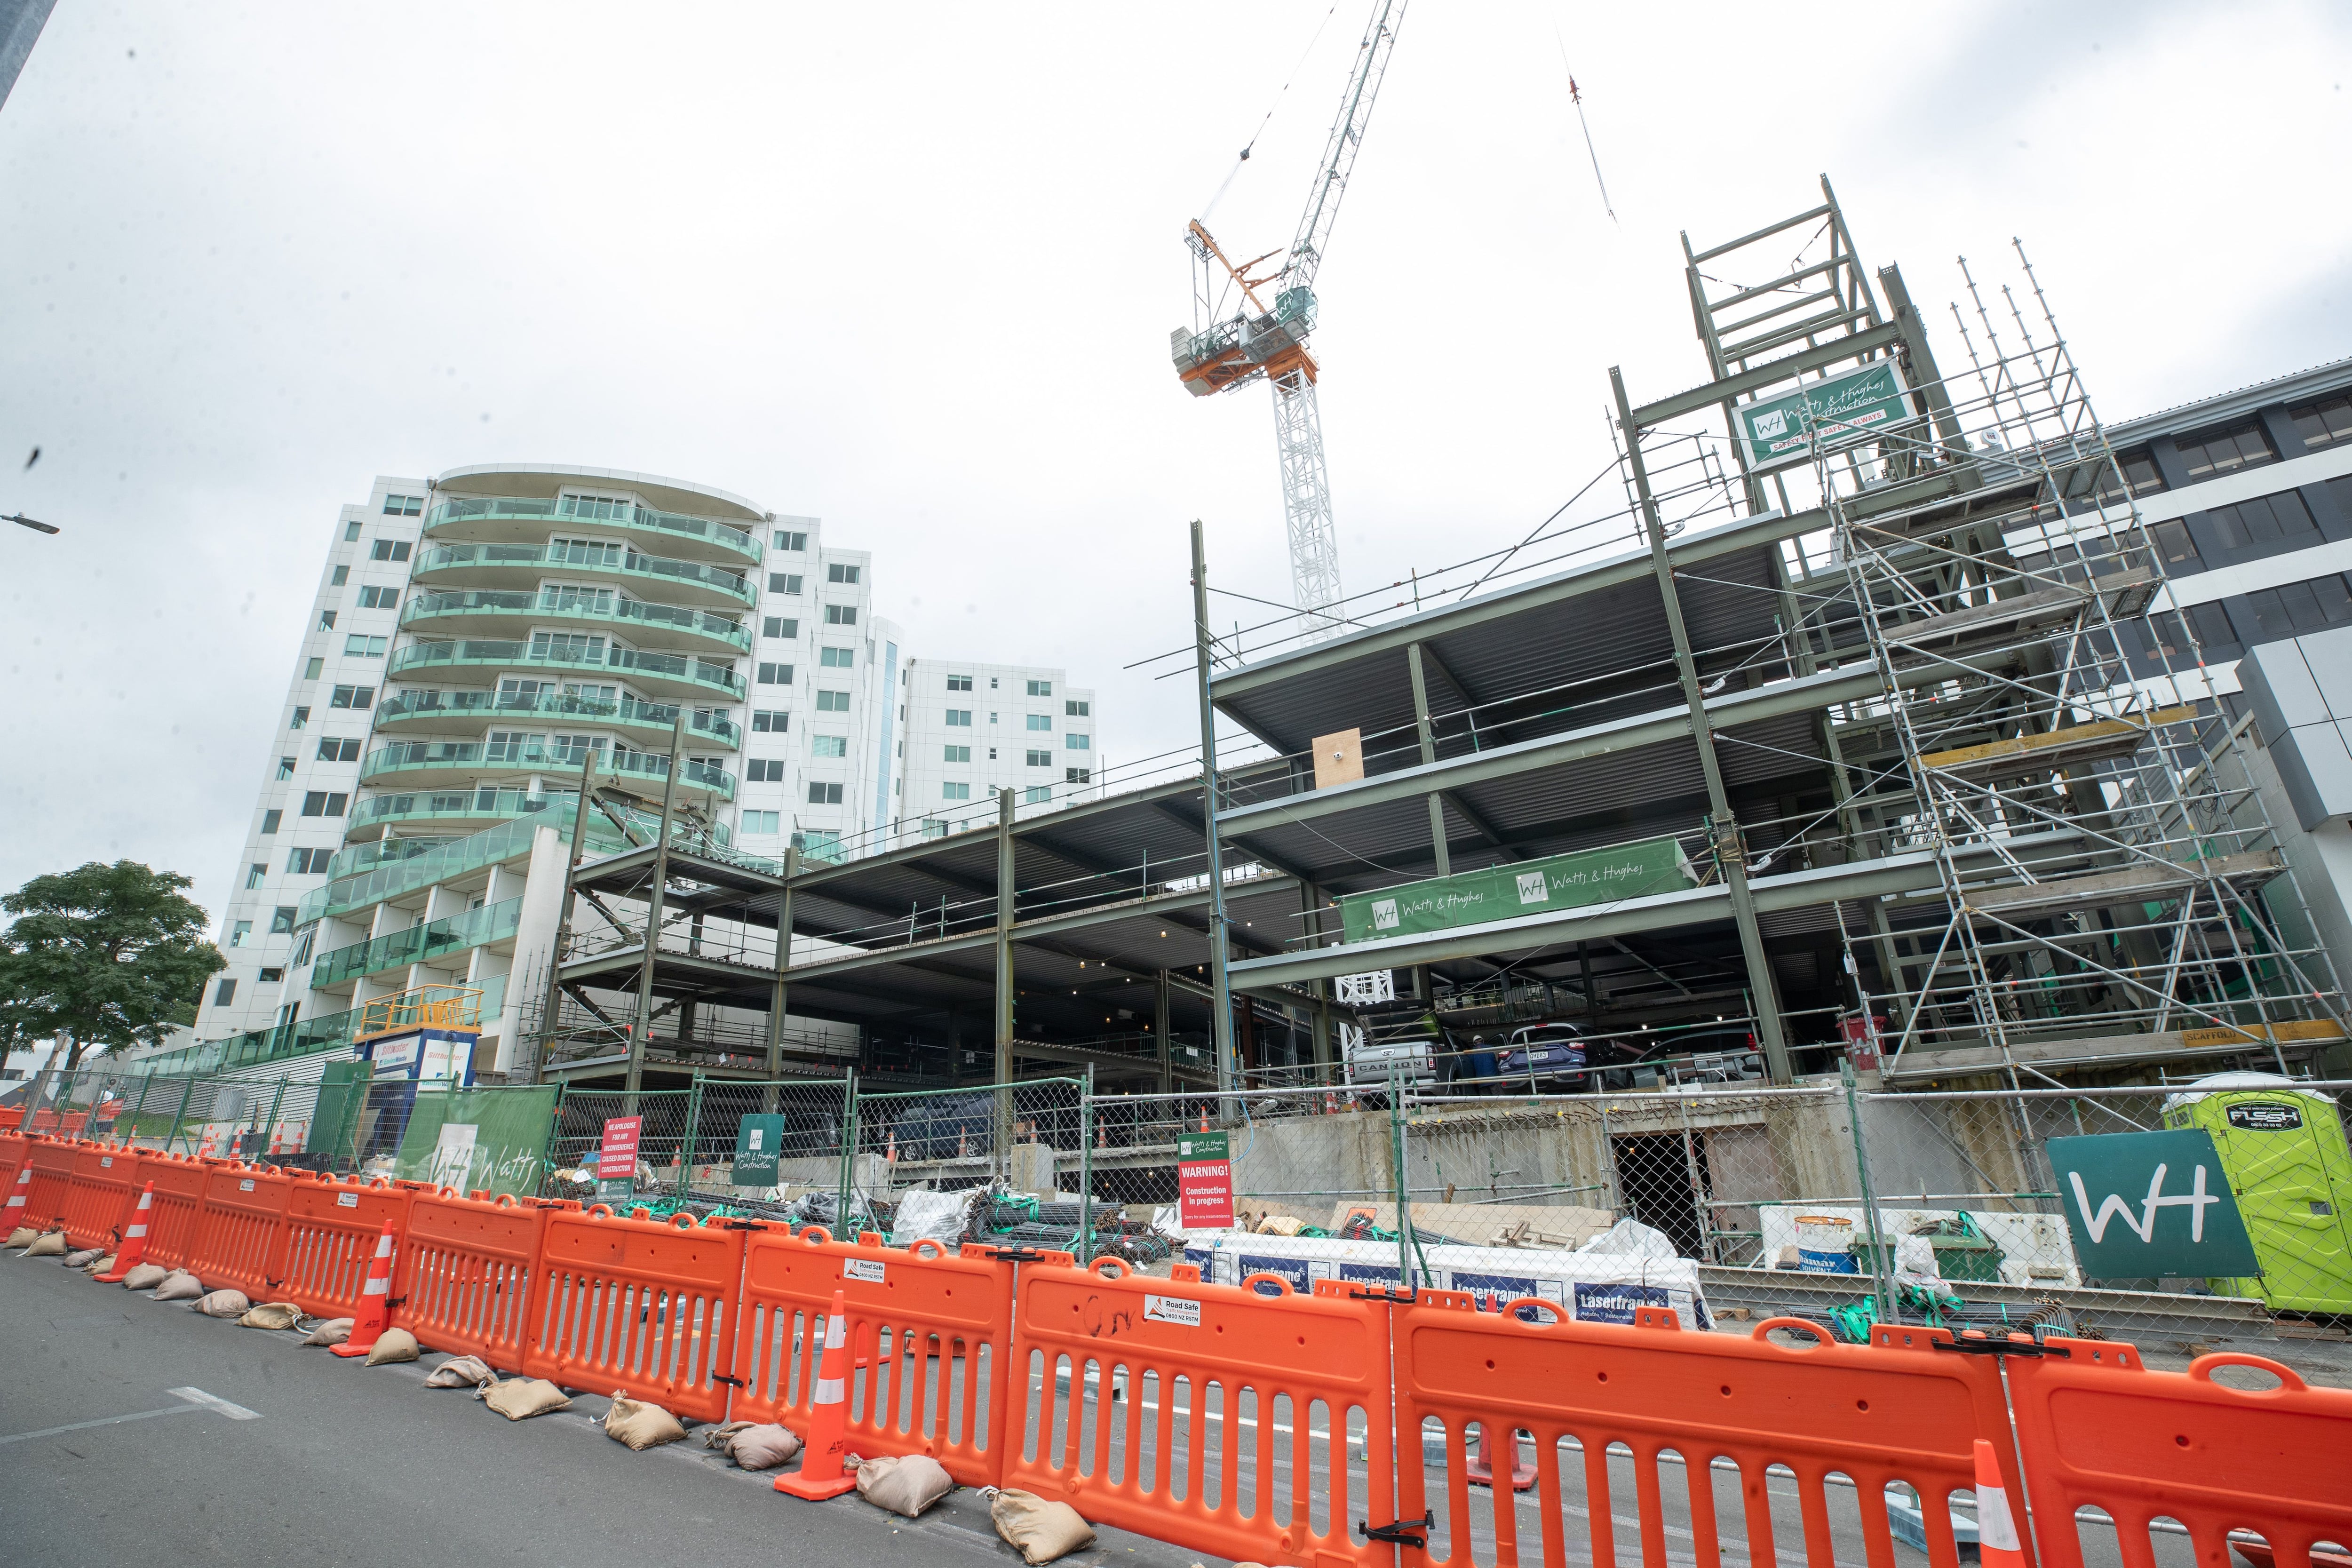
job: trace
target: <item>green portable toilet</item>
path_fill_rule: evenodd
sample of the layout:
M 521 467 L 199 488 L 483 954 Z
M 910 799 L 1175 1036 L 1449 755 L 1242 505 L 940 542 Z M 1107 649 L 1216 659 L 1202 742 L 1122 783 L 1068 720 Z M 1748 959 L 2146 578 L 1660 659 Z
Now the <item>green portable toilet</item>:
M 2229 1072 L 2200 1079 L 2164 1101 L 2164 1122 L 2168 1129 L 2203 1129 L 2212 1139 L 2263 1272 L 2257 1278 L 2210 1281 L 2216 1294 L 2258 1298 L 2273 1310 L 2327 1313 L 2352 1312 L 2352 1228 L 2347 1228 L 2347 1207 L 2352 1205 L 2352 1151 L 2332 1097 L 2269 1073 Z

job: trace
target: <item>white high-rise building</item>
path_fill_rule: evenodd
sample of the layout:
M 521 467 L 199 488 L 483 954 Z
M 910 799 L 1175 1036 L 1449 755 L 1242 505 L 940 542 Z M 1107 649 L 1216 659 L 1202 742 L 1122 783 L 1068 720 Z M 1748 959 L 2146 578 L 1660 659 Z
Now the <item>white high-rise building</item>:
M 1031 807 L 1093 797 L 1097 766 L 1093 689 L 1070 686 L 1062 668 L 910 658 L 903 670 L 905 727 L 898 812 L 898 838 L 934 837 L 997 818 L 996 791 L 1011 788 L 1020 805 Z
M 907 725 L 941 725 L 944 703 L 912 695 L 902 634 L 875 613 L 871 555 L 827 546 L 819 519 L 782 515 L 709 486 L 621 471 L 540 464 L 487 464 L 425 479 L 382 478 L 336 521 L 219 939 L 229 965 L 207 987 L 194 1032 L 204 1042 L 286 1026 L 327 1041 L 367 1001 L 427 984 L 463 984 L 481 991 L 487 1065 L 504 1066 L 531 987 L 542 986 L 560 915 L 564 863 L 583 761 L 600 792 L 635 795 L 644 819 L 657 812 L 679 709 L 688 718 L 678 808 L 743 854 L 833 858 L 887 848 L 920 814 L 943 797 L 939 764 L 906 784 L 900 761 L 927 755 Z M 1091 745 L 1091 693 L 1062 694 L 1061 672 L 971 664 L 974 682 L 1010 682 L 999 710 L 1017 748 L 1033 710 L 1052 718 L 1056 784 L 1065 779 L 1066 705 L 1083 704 Z M 1046 782 L 999 739 L 1000 760 L 956 776 L 978 802 L 994 786 Z M 606 811 L 590 812 L 591 854 L 625 843 Z

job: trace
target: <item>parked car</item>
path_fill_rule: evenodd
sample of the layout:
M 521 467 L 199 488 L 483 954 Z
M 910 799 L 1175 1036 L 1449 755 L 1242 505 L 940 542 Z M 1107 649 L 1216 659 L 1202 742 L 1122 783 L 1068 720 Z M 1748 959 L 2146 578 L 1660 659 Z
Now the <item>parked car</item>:
M 1521 1026 L 1508 1036 L 1508 1047 L 1500 1056 L 1498 1069 L 1506 1089 L 1516 1084 L 1532 1083 L 1538 1089 L 1579 1090 L 1591 1087 L 1590 1057 L 1591 1046 L 1606 1047 L 1607 1041 L 1589 1041 L 1581 1027 L 1560 1021 Z
M 1378 1088 L 1397 1078 L 1416 1085 L 1435 1082 L 1437 1056 L 1446 1048 L 1438 1037 L 1420 1031 L 1379 1037 L 1368 1037 L 1347 1046 L 1345 1062 L 1348 1083 Z
M 1605 1050 L 1591 1053 L 1602 1088 L 1619 1089 L 1656 1087 L 1671 1081 L 1727 1082 L 1762 1078 L 1761 1057 L 1745 1024 L 1714 1028 L 1677 1028 L 1639 1032 L 1613 1037 Z

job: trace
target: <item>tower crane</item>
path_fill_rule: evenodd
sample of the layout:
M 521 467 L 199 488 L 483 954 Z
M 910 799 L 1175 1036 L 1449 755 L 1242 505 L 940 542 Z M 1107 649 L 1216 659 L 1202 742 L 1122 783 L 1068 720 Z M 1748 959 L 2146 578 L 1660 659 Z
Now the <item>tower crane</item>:
M 1290 247 L 1235 265 L 1200 219 L 1191 221 L 1184 238 L 1194 260 L 1194 321 L 1171 332 L 1171 355 L 1181 380 L 1196 395 L 1207 396 L 1264 380 L 1272 386 L 1294 599 L 1310 619 L 1310 636 L 1328 637 L 1343 624 L 1334 608 L 1342 598 L 1337 541 L 1317 402 L 1318 366 L 1307 345 L 1318 320 L 1313 289 L 1401 23 L 1407 0 L 1377 0 L 1349 78 L 1308 200 Z M 1280 258 L 1271 273 L 1256 269 Z

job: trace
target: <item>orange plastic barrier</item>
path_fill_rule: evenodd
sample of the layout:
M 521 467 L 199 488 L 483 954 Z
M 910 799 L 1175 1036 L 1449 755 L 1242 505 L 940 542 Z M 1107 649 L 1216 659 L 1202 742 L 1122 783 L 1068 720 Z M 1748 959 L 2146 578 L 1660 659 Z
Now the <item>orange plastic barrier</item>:
M 206 1179 L 204 1205 L 193 1257 L 186 1266 L 209 1289 L 236 1289 L 258 1302 L 277 1300 L 285 1282 L 286 1207 L 296 1178 L 273 1168 L 229 1163 L 214 1167 Z
M 0 1108 L 0 1129 L 20 1129 L 26 1109 L 20 1105 L 14 1107 Z
M 331 1318 L 354 1315 L 383 1224 L 393 1222 L 396 1239 L 405 1231 L 412 1199 L 430 1185 L 377 1180 L 368 1183 L 297 1173 L 289 1189 L 285 1209 L 284 1298 L 297 1303 L 308 1314 Z
M 2084 1559 L 2075 1511 L 2087 1505 L 2106 1511 L 2126 1568 L 2155 1568 L 2149 1525 L 2165 1517 L 2188 1529 L 2199 1564 L 2231 1563 L 2231 1531 L 2259 1532 L 2269 1552 L 2240 1536 L 2247 1560 L 2310 1568 L 2313 1546 L 2326 1542 L 2341 1552 L 2352 1541 L 2352 1391 L 2311 1387 L 2292 1369 L 2254 1356 L 2223 1352 L 2199 1357 L 2184 1373 L 2149 1371 L 2128 1343 L 2052 1339 L 2040 1358 L 2010 1357 L 2011 1394 L 2035 1530 L 2046 1568 L 2081 1568 Z M 2215 1383 L 2214 1371 L 2228 1366 L 2249 1367 L 2277 1381 L 2258 1390 Z
M 849 1447 L 863 1457 L 928 1454 L 968 1487 L 999 1484 L 1012 1388 L 1013 1268 L 985 1247 L 967 1246 L 955 1255 L 927 1240 L 910 1250 L 889 1247 L 870 1233 L 853 1244 L 835 1241 L 820 1226 L 807 1226 L 797 1235 L 782 1228 L 754 1232 L 747 1242 L 734 1374 L 740 1380 L 731 1418 L 784 1422 L 804 1432 L 813 1409 L 824 1319 L 836 1289 L 845 1295 L 852 1368 L 846 1418 Z
M 44 1231 L 55 1226 L 62 1216 L 80 1145 L 76 1140 L 37 1135 L 29 1140 L 28 1161 L 34 1175 L 27 1190 L 24 1223 Z
M 663 1405 L 685 1419 L 725 1420 L 745 1230 L 720 1222 L 705 1226 L 683 1213 L 665 1222 L 633 1216 L 622 1219 L 599 1204 L 581 1213 L 549 1214 L 541 1231 L 541 1268 L 532 1291 L 523 1371 L 569 1387 L 604 1393 L 616 1389 Z
M 156 1200 L 151 1214 L 144 1261 L 170 1268 L 189 1267 L 201 1229 L 205 1189 L 211 1173 L 224 1163 L 181 1153 L 150 1152 L 142 1156 L 142 1183 L 153 1182 Z
M 1312 1296 L 1293 1296 L 1286 1280 L 1258 1274 L 1236 1287 L 1204 1285 L 1183 1265 L 1170 1280 L 1132 1275 L 1119 1260 L 1101 1258 L 1090 1268 L 1024 1264 L 1015 1307 L 1013 1404 L 1001 1484 L 1069 1502 L 1087 1517 L 1216 1555 L 1263 1563 L 1388 1568 L 1394 1548 L 1357 1539 L 1358 1521 L 1389 1525 L 1392 1513 L 1388 1308 L 1344 1282 L 1318 1281 Z M 1350 1461 L 1361 1458 L 1370 1478 L 1360 1489 Z M 1258 1295 L 1261 1281 L 1280 1294 Z
M 18 1173 L 29 1152 L 30 1143 L 23 1135 L 13 1132 L 0 1131 L 0 1185 L 13 1193 Z M 0 1202 L 5 1202 L 5 1194 L 0 1194 Z
M 1819 1333 L 1792 1319 L 1767 1320 L 1748 1337 L 1681 1331 L 1671 1310 L 1641 1307 L 1632 1326 L 1561 1320 L 1557 1303 L 1515 1300 L 1498 1313 L 1475 1311 L 1468 1293 L 1427 1290 L 1395 1315 L 1396 1429 L 1409 1451 L 1400 1470 L 1401 1515 L 1430 1518 L 1429 1563 L 1470 1568 L 1474 1534 L 1493 1538 L 1475 1557 L 1506 1568 L 1520 1562 L 1520 1506 L 1507 1487 L 1472 1500 L 1468 1426 L 1478 1424 L 1498 1474 L 1532 1447 L 1541 1564 L 1555 1568 L 1572 1561 L 1619 1562 L 1618 1523 L 1637 1521 L 1643 1562 L 1662 1568 L 1670 1549 L 1712 1564 L 1727 1548 L 1763 1568 L 1776 1562 L 1832 1560 L 1829 1476 L 1850 1479 L 1871 1568 L 1895 1568 L 1886 1499 L 1889 1484 L 1908 1483 L 1921 1500 L 1933 1568 L 1958 1568 L 1948 1497 L 1974 1491 L 1974 1440 L 1992 1441 L 2011 1497 L 2021 1497 L 1995 1358 L 1934 1349 L 1947 1331 L 1881 1327 L 1869 1346 L 1775 1343 L 1767 1337 L 1776 1326 Z M 1724 1539 L 1717 1521 L 1716 1465 L 1727 1459 L 1738 1470 L 1746 1542 Z M 1776 1541 L 1775 1514 L 1786 1525 L 1793 1503 L 1801 1542 Z M 1664 1517 L 1670 1486 L 1688 1500 L 1680 1521 Z M 1442 1468 L 1444 1496 L 1431 1500 L 1429 1471 Z M 1776 1465 L 1794 1472 L 1790 1480 L 1767 1474 Z
M 133 1147 L 111 1143 L 87 1143 L 78 1149 L 60 1212 L 68 1243 L 75 1247 L 110 1246 L 119 1241 L 125 1220 L 138 1191 L 141 1152 Z
M 416 1194 L 410 1205 L 405 1242 L 397 1259 L 394 1321 L 430 1349 L 479 1356 L 495 1369 L 512 1374 L 525 1365 L 532 1285 L 539 1273 L 542 1230 L 550 1214 L 581 1212 L 577 1203 L 476 1194 L 463 1198 L 447 1187 Z

